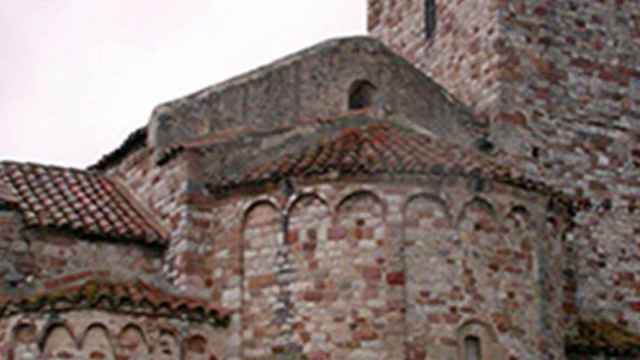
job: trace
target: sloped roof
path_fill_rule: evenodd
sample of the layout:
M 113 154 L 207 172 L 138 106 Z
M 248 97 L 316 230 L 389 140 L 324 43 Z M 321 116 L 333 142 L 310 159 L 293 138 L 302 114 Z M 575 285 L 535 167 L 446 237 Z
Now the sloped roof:
M 127 281 L 98 278 L 90 278 L 80 284 L 69 285 L 65 283 L 51 289 L 24 297 L 18 297 L 4 296 L 0 297 L 0 317 L 6 317 L 27 312 L 68 311 L 88 309 L 94 309 L 146 316 L 177 318 L 198 322 L 207 322 L 219 325 L 226 323 L 227 311 L 207 300 L 192 298 L 174 294 L 150 284 L 140 279 Z
M 567 354 L 585 354 L 636 355 L 640 355 L 640 335 L 633 333 L 619 325 L 608 321 L 600 320 L 579 320 L 569 332 L 566 341 Z
M 167 241 L 165 233 L 149 213 L 128 194 L 124 187 L 108 177 L 88 171 L 27 163 L 3 162 L 0 165 L 0 183 L 4 184 L 4 189 L 10 189 L 17 206 L 22 214 L 27 225 L 37 227 L 50 227 L 70 230 L 84 235 L 133 240 L 149 244 L 164 245 Z
M 347 123 L 355 117 L 360 117 L 360 123 L 338 126 L 335 130 L 319 135 L 305 136 L 313 139 L 302 144 L 290 143 L 272 146 L 271 154 L 255 161 L 247 158 L 239 160 L 248 164 L 239 170 L 235 170 L 235 165 L 210 174 L 208 187 L 213 192 L 226 192 L 236 187 L 272 182 L 287 178 L 307 179 L 311 178 L 334 179 L 349 177 L 367 177 L 381 175 L 388 177 L 413 175 L 440 176 L 466 176 L 493 180 L 526 189 L 556 196 L 563 199 L 567 205 L 571 202 L 553 189 L 540 182 L 530 180 L 516 167 L 511 165 L 518 160 L 506 161 L 507 155 L 501 156 L 501 162 L 495 161 L 493 156 L 486 155 L 473 148 L 450 143 L 422 129 L 400 124 L 392 121 L 377 120 L 356 114 L 333 124 Z M 269 154 L 268 148 L 264 153 Z
M 14 192 L 12 187 L 7 183 L 3 182 L 1 178 L 0 181 L 0 203 L 10 204 L 14 204 L 17 203 L 17 198 Z
M 452 146 L 433 137 L 403 128 L 388 122 L 375 122 L 364 126 L 344 128 L 332 136 L 310 145 L 295 153 L 286 153 L 280 158 L 257 167 L 246 174 L 244 181 L 256 181 L 268 177 L 298 177 L 337 171 L 343 174 L 408 174 L 449 173 L 451 169 L 458 173 L 465 174 L 477 171 L 494 173 L 503 170 L 495 163 L 462 148 Z M 455 170 L 447 165 L 456 165 Z

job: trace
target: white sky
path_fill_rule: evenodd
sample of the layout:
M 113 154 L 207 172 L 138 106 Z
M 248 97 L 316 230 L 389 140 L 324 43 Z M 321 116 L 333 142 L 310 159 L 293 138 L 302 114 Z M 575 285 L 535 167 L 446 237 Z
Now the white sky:
M 131 131 L 146 123 L 153 107 L 159 103 L 185 95 L 329 38 L 365 33 L 366 0 L 34 0 L 0 0 L 0 160 L 28 161 L 84 168 L 117 147 Z

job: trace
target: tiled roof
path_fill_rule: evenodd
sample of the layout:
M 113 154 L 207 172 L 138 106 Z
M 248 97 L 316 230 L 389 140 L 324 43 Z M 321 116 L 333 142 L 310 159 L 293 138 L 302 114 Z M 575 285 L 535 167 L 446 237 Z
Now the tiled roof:
M 640 355 L 640 336 L 631 332 L 619 325 L 606 321 L 591 321 L 579 320 L 570 331 L 566 340 L 567 354 L 596 354 L 601 353 L 615 355 L 627 355 L 631 354 Z
M 17 199 L 14 192 L 12 187 L 7 183 L 5 182 L 0 178 L 0 204 L 2 203 L 9 204 L 13 204 L 17 203 Z
M 89 309 L 96 309 L 119 313 L 147 316 L 175 318 L 198 322 L 207 322 L 217 325 L 223 325 L 228 321 L 227 312 L 208 301 L 176 295 L 147 283 L 139 279 L 127 282 L 108 280 L 97 278 L 88 280 L 78 285 L 67 286 L 67 284 L 25 297 L 17 298 L 8 297 L 0 298 L 0 318 L 28 312 L 45 312 L 54 311 L 59 312 Z
M 2 162 L 0 166 L 0 183 L 8 184 L 12 189 L 25 221 L 29 226 L 42 227 L 51 227 L 69 230 L 85 235 L 141 241 L 145 243 L 162 245 L 166 243 L 166 237 L 161 227 L 154 221 L 153 216 L 146 211 L 128 194 L 124 186 L 105 176 L 87 171 L 26 163 Z
M 322 135 L 319 139 L 301 147 L 287 147 L 275 159 L 271 158 L 237 172 L 226 171 L 220 172 L 210 183 L 210 190 L 224 192 L 234 187 L 276 181 L 286 178 L 306 178 L 317 177 L 333 179 L 341 177 L 383 175 L 393 176 L 400 175 L 472 176 L 504 182 L 527 189 L 549 193 L 555 192 L 541 183 L 529 180 L 514 166 L 510 166 L 504 162 L 497 162 L 490 156 L 485 155 L 476 150 L 452 144 L 419 129 L 413 129 L 387 121 L 374 121 L 358 126 L 347 126 L 327 135 Z

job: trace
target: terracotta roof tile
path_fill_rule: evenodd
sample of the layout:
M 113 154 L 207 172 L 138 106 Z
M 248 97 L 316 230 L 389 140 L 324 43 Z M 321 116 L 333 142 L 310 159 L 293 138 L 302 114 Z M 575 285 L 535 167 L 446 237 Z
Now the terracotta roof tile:
M 145 212 L 120 184 L 105 176 L 87 171 L 26 163 L 2 162 L 0 166 L 0 183 L 5 183 L 11 187 L 27 225 L 42 227 L 51 227 L 73 230 L 85 235 L 134 240 L 162 245 L 166 243 L 166 237 L 163 231 L 149 214 Z
M 329 175 L 333 178 L 343 176 L 367 176 L 381 174 L 390 176 L 399 175 L 442 175 L 475 176 L 494 180 L 527 189 L 555 195 L 567 205 L 572 205 L 573 201 L 542 183 L 530 180 L 515 166 L 510 166 L 508 161 L 496 162 L 494 158 L 471 148 L 455 145 L 428 133 L 413 129 L 388 121 L 372 120 L 362 125 L 350 125 L 324 135 L 301 147 L 287 147 L 276 156 L 247 166 L 239 171 L 231 172 L 219 172 L 212 178 L 209 189 L 214 192 L 224 193 L 236 187 L 276 181 L 286 178 L 306 178 Z M 507 154 L 501 154 L 501 159 L 508 159 Z M 515 164 L 517 160 L 513 158 L 511 164 Z
M 0 203 L 10 204 L 14 204 L 18 201 L 13 189 L 10 184 L 2 180 L 2 177 L 0 173 Z
M 7 317 L 26 312 L 69 311 L 87 309 L 96 309 L 137 315 L 166 317 L 184 319 L 197 322 L 208 322 L 218 325 L 224 325 L 228 320 L 228 312 L 206 300 L 181 296 L 172 293 L 138 279 L 131 281 L 117 281 L 99 278 L 90 278 L 77 285 L 69 286 L 67 282 L 61 283 L 56 287 L 25 297 L 8 297 L 0 298 L 0 317 Z
M 361 126 L 343 128 L 336 133 L 326 136 L 315 142 L 293 152 L 285 152 L 277 159 L 264 162 L 232 177 L 224 178 L 223 184 L 227 186 L 265 179 L 277 179 L 287 177 L 301 177 L 324 174 L 333 171 L 337 171 L 342 174 L 410 174 L 429 173 L 435 165 L 451 170 L 461 166 L 464 173 L 470 173 L 475 170 L 481 170 L 482 173 L 496 175 L 505 170 L 501 165 L 486 157 L 471 151 L 442 141 L 438 141 L 430 136 L 387 122 L 376 122 Z

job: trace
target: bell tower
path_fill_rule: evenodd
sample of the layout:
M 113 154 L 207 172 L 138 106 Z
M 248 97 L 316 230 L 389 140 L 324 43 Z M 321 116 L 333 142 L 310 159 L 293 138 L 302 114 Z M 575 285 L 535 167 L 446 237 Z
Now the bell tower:
M 626 163 L 640 162 L 632 156 L 633 144 L 637 142 L 640 124 L 640 2 L 629 0 L 573 0 L 569 1 L 483 0 L 448 1 L 442 0 L 368 0 L 368 28 L 370 35 L 382 41 L 442 85 L 474 111 L 478 120 L 489 122 L 493 140 L 510 152 L 530 159 L 536 164 L 527 167 L 552 182 L 572 187 L 585 172 L 594 172 L 589 167 L 591 157 L 599 158 L 604 171 L 621 173 L 617 167 Z M 575 169 L 579 169 L 578 175 L 566 173 Z M 572 151 L 587 147 L 578 154 Z
M 500 57 L 497 50 L 499 33 L 497 1 L 484 0 L 451 1 L 437 0 L 368 0 L 368 30 L 372 36 L 382 41 L 437 81 L 465 103 L 473 108 L 477 114 L 489 115 L 497 100 Z
M 371 36 L 379 39 L 442 85 L 474 110 L 480 120 L 488 121 L 491 140 L 500 148 L 518 156 L 518 166 L 531 178 L 542 180 L 556 189 L 579 198 L 582 205 L 575 218 L 577 227 L 568 236 L 565 275 L 566 298 L 565 314 L 549 313 L 570 320 L 577 317 L 607 319 L 627 326 L 631 331 L 640 332 L 640 292 L 630 293 L 624 289 L 621 273 L 640 274 L 640 229 L 637 225 L 640 206 L 640 15 L 640 2 L 636 0 L 455 0 L 368 0 L 368 28 Z

